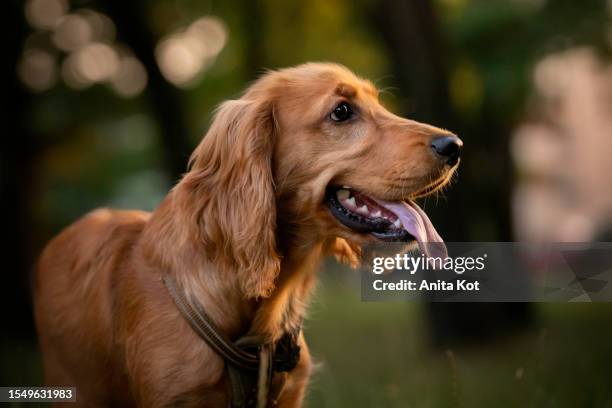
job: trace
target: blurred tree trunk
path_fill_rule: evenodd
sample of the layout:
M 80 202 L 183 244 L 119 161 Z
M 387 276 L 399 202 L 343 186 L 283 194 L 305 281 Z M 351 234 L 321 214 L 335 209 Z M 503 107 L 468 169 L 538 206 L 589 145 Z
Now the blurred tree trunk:
M 264 50 L 264 46 L 265 42 L 263 36 L 265 30 L 264 5 L 261 0 L 239 0 L 239 7 L 241 10 L 242 26 L 244 31 L 243 35 L 244 41 L 244 52 L 245 56 L 243 70 L 248 81 L 253 81 L 261 74 L 264 67 L 263 63 L 265 59 Z
M 107 0 L 99 3 L 106 8 L 106 10 L 117 26 L 117 31 L 120 39 L 129 45 L 135 54 L 142 62 L 146 68 L 149 82 L 145 92 L 153 111 L 153 116 L 158 123 L 161 133 L 161 142 L 167 170 L 171 177 L 173 182 L 177 181 L 187 168 L 187 163 L 193 147 L 190 142 L 189 131 L 185 116 L 185 107 L 180 92 L 164 78 L 157 64 L 155 56 L 155 48 L 159 39 L 152 30 L 146 19 L 147 13 L 147 3 L 140 0 L 123 1 L 119 0 Z
M 406 90 L 410 92 L 410 99 L 404 92 L 404 109 L 412 116 L 416 117 L 425 122 L 440 122 L 447 123 L 452 120 L 452 111 L 449 104 L 445 55 L 439 36 L 436 21 L 431 2 L 427 0 L 381 0 L 374 8 L 372 14 L 377 28 L 384 41 L 391 59 L 395 80 Z
M 445 51 L 442 46 L 437 28 L 437 23 L 430 0 L 383 0 L 376 5 L 371 14 L 373 16 L 375 25 L 383 40 L 391 60 L 393 75 L 400 92 L 398 96 L 405 116 L 424 122 L 458 131 L 457 120 L 453 115 L 448 92 L 447 67 L 444 59 Z M 428 210 L 436 223 L 445 226 L 444 235 L 448 241 L 465 239 L 467 232 L 465 208 L 461 206 L 454 206 L 451 211 L 441 211 L 435 208 Z M 450 189 L 447 194 L 449 201 L 460 202 L 461 189 Z
M 464 153 L 464 164 L 483 156 L 474 153 L 480 149 L 481 154 L 493 155 L 496 159 L 494 163 L 502 170 L 496 185 L 484 185 L 477 203 L 462 188 L 451 188 L 446 194 L 450 205 L 427 209 L 435 224 L 444 226 L 443 235 L 447 241 L 466 241 L 472 238 L 467 220 L 482 219 L 483 214 L 496 230 L 497 235 L 489 238 L 509 242 L 512 238 L 510 225 L 511 215 L 511 163 L 508 148 L 508 131 L 485 111 L 483 120 L 476 127 L 465 124 L 453 113 L 449 95 L 448 66 L 444 56 L 449 55 L 442 42 L 436 17 L 431 0 L 383 0 L 373 5 L 369 12 L 372 17 L 375 28 L 381 36 L 391 60 L 393 74 L 401 94 L 399 98 L 406 116 L 452 130 L 462 136 L 467 147 Z M 427 307 L 432 341 L 436 346 L 445 347 L 454 343 L 495 337 L 527 326 L 531 320 L 531 310 L 528 304 L 440 303 L 429 303 Z M 469 186 L 478 186 L 480 175 L 467 173 L 460 176 L 459 185 L 463 182 Z
M 27 125 L 25 115 L 31 98 L 17 79 L 15 68 L 19 60 L 27 29 L 24 19 L 23 2 L 12 0 L 4 7 L 5 15 L 3 26 L 5 43 L 4 53 L 5 61 L 2 65 L 3 101 L 2 111 L 5 116 L 3 123 L 4 130 L 0 142 L 0 212 L 3 216 L 2 229 L 2 282 L 3 326 L 11 333 L 16 333 L 30 336 L 34 334 L 29 279 L 35 253 L 31 239 L 33 235 L 31 226 L 32 218 L 33 167 L 35 155 L 37 151 L 36 140 Z

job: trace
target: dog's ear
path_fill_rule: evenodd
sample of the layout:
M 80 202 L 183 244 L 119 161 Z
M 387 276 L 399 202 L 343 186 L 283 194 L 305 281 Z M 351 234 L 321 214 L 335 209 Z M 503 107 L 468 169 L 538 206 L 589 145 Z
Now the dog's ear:
M 192 197 L 198 207 L 199 234 L 214 262 L 235 269 L 241 290 L 246 298 L 267 297 L 275 287 L 275 281 L 280 269 L 280 259 L 276 247 L 276 201 L 273 177 L 272 162 L 276 130 L 272 103 L 258 98 L 250 100 L 244 98 L 225 102 L 218 109 L 211 127 L 190 159 L 190 170 L 183 180 L 196 193 Z

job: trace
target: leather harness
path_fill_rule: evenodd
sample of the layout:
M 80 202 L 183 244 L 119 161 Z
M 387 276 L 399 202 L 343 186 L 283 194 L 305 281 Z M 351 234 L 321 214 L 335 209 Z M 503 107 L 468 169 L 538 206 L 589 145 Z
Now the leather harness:
M 263 343 L 254 337 L 243 337 L 232 343 L 216 326 L 199 303 L 189 302 L 183 291 L 179 290 L 174 279 L 167 273 L 161 278 L 174 303 L 182 315 L 196 333 L 200 337 L 218 354 L 225 360 L 227 369 L 226 373 L 231 395 L 229 407 L 233 408 L 252 407 L 262 408 L 275 406 L 282 390 L 287 372 L 293 370 L 299 361 L 300 347 L 297 343 L 301 327 L 291 332 L 287 332 L 276 342 Z M 274 373 L 279 373 L 273 384 Z

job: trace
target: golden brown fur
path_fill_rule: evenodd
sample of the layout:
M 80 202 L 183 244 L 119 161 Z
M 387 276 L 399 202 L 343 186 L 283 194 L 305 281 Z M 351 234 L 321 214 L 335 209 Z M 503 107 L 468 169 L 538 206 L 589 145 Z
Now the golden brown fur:
M 395 116 L 380 106 L 376 89 L 341 66 L 330 64 L 308 64 L 267 74 L 252 85 L 240 99 L 222 103 L 208 132 L 191 157 L 190 169 L 152 214 L 136 211 L 95 210 L 64 230 L 48 244 L 40 259 L 35 292 L 36 319 L 43 353 L 47 384 L 76 386 L 80 406 L 225 406 L 228 396 L 223 373 L 225 362 L 194 333 L 173 304 L 160 280 L 162 273 L 172 274 L 186 293 L 201 304 L 216 323 L 232 340 L 249 333 L 272 341 L 301 322 L 321 257 L 328 252 L 353 265 L 359 261 L 359 246 L 374 238 L 350 231 L 335 220 L 323 203 L 324 190 L 330 183 L 347 184 L 385 200 L 397 200 L 414 196 L 433 183 L 447 180 L 451 172 L 429 151 L 430 139 L 446 131 Z M 280 400 L 280 407 L 300 407 L 311 369 L 308 350 L 301 335 L 302 354 L 297 367 L 289 375 Z M 340 125 L 328 121 L 329 113 L 340 100 L 347 100 L 359 109 L 359 120 Z

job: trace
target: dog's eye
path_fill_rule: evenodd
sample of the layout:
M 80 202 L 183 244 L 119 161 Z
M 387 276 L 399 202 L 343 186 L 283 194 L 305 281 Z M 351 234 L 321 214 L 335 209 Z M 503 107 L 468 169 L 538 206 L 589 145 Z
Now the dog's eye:
M 341 102 L 332 112 L 329 117 L 336 122 L 342 122 L 347 120 L 351 118 L 353 114 L 353 110 L 349 104 L 345 102 Z

